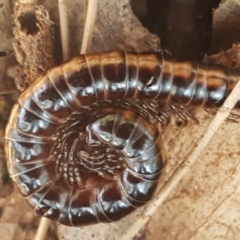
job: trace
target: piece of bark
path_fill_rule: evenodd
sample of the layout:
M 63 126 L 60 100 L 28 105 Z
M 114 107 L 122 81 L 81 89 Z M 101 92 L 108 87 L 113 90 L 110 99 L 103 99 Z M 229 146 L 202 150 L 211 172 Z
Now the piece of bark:
M 7 69 L 12 66 L 16 64 L 15 58 L 13 53 L 13 49 L 11 41 L 12 37 L 12 27 L 11 16 L 12 12 L 11 5 L 9 0 L 0 0 L 0 54 L 0 94 L 3 94 L 10 93 L 17 90 L 14 82 L 13 79 L 9 78 L 7 75 Z
M 240 44 L 233 44 L 231 48 L 225 51 L 222 51 L 219 53 L 214 54 L 210 56 L 206 56 L 204 59 L 205 62 L 210 63 L 216 63 L 225 66 L 235 68 L 240 68 Z
M 239 43 L 240 41 L 240 27 L 239 23 L 240 11 L 240 1 L 238 0 L 226 0 L 221 3 L 219 7 L 215 12 L 213 20 L 213 25 L 212 44 L 210 54 L 216 54 L 220 52 L 225 51 L 231 47 L 233 43 Z
M 55 62 L 54 57 L 54 42 L 53 23 L 50 19 L 48 12 L 43 6 L 32 3 L 20 3 L 16 5 L 13 16 L 14 24 L 13 33 L 14 35 L 13 44 L 16 58 L 19 64 L 14 71 L 12 68 L 12 74 L 16 73 L 15 78 L 16 84 L 19 90 L 23 90 L 41 74 L 54 65 Z

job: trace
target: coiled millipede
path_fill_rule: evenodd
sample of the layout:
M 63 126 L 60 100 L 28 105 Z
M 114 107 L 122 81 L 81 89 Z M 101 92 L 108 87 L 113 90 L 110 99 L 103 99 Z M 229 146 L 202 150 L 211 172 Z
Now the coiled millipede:
M 125 216 L 151 199 L 166 161 L 159 126 L 163 125 L 169 114 L 165 107 L 169 106 L 174 109 L 183 117 L 188 113 L 183 106 L 201 107 L 213 110 L 221 105 L 235 85 L 239 71 L 232 69 L 228 69 L 220 66 L 194 62 L 176 62 L 169 56 L 163 53 L 144 53 L 108 52 L 110 53 L 82 55 L 51 69 L 44 75 L 40 77 L 27 89 L 20 96 L 12 111 L 10 119 L 6 129 L 5 144 L 9 172 L 14 182 L 22 194 L 37 213 L 66 225 L 75 226 L 115 221 Z M 235 107 L 240 107 L 240 99 Z

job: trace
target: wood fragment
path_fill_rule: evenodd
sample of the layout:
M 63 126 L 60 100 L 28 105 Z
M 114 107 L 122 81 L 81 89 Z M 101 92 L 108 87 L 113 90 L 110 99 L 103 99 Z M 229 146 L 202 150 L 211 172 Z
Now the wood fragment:
M 92 37 L 94 29 L 97 12 L 98 4 L 98 0 L 88 0 L 87 14 L 86 17 L 84 28 L 83 38 L 81 48 L 80 54 L 88 53 L 90 49 L 92 40 Z
M 16 57 L 19 64 L 16 68 L 21 68 L 21 76 L 15 77 L 16 84 L 18 89 L 22 91 L 43 72 L 54 65 L 54 43 L 53 28 L 53 24 L 46 9 L 42 6 L 35 4 L 34 1 L 23 1 L 16 5 L 13 16 L 14 23 L 14 27 L 13 31 L 14 37 L 13 44 Z
M 212 63 L 219 64 L 224 66 L 236 68 L 240 68 L 240 44 L 233 44 L 231 48 L 225 51 L 221 51 L 221 52 L 208 56 L 205 56 L 204 61 L 208 63 Z
M 59 11 L 60 28 L 61 36 L 61 40 L 63 59 L 64 61 L 68 59 L 70 57 L 69 38 L 69 28 L 67 11 L 66 0 L 60 0 L 58 1 Z
M 51 220 L 47 218 L 43 217 L 42 217 L 40 221 L 40 222 L 35 238 L 35 240 L 45 240 L 46 238 L 46 234 L 51 222 Z
M 9 0 L 1 0 L 0 3 L 1 4 L 0 11 L 0 43 L 0 94 L 5 94 L 10 93 L 16 91 L 16 87 L 13 79 L 10 78 L 7 74 L 8 69 L 16 64 L 15 57 L 13 53 L 12 54 L 13 49 L 12 42 L 11 44 L 12 32 L 12 24 L 11 20 L 12 10 L 12 6 Z

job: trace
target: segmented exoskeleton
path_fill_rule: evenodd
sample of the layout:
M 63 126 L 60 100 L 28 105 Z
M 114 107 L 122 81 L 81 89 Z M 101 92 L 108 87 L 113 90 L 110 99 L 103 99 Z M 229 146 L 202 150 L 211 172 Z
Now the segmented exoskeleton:
M 228 69 L 220 66 L 194 62 L 186 62 L 178 63 L 163 53 L 139 53 L 112 52 L 99 54 L 83 55 L 66 62 L 59 66 L 49 70 L 46 74 L 40 77 L 27 89 L 20 96 L 12 111 L 6 131 L 5 144 L 10 175 L 22 194 L 33 208 L 40 214 L 66 225 L 76 226 L 104 222 L 115 221 L 125 216 L 151 199 L 155 190 L 162 170 L 166 162 L 161 136 L 161 126 L 169 117 L 168 110 L 172 109 L 184 118 L 188 113 L 183 106 L 201 107 L 213 110 L 221 105 L 231 91 L 240 75 L 237 71 Z M 240 99 L 235 107 L 240 107 Z

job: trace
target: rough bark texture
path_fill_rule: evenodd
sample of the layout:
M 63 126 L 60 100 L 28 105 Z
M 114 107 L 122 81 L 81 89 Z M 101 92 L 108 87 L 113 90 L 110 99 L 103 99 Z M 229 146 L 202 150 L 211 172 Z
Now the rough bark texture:
M 34 3 L 28 3 L 24 4 L 20 4 L 15 6 L 13 16 L 14 26 L 13 31 L 14 37 L 12 41 L 16 58 L 19 64 L 19 65 L 9 71 L 9 75 L 13 72 L 12 76 L 15 80 L 18 89 L 22 91 L 34 81 L 41 73 L 45 71 L 49 68 L 54 66 L 54 47 L 53 22 L 50 20 L 48 11 L 41 6 L 39 6 Z
M 3 94 L 11 92 L 16 90 L 16 88 L 13 79 L 10 79 L 7 75 L 7 69 L 16 64 L 15 58 L 13 52 L 13 47 L 11 43 L 12 36 L 12 28 L 11 19 L 12 7 L 9 0 L 0 0 L 0 37 L 0 89 L 0 94 Z
M 239 124 L 234 124 L 226 122 L 211 142 L 198 161 L 181 181 L 178 186 L 154 215 L 145 230 L 141 231 L 136 239 L 160 240 L 187 239 L 199 240 L 204 239 L 240 239 L 238 214 L 240 207 L 240 189 L 239 185 L 240 177 L 239 157 L 240 153 L 238 144 L 240 136 Z M 100 3 L 91 51 L 96 52 L 121 49 L 139 51 L 158 51 L 160 46 L 160 40 L 145 29 L 133 14 L 128 0 L 102 0 Z M 32 239 L 36 231 L 39 219 L 25 201 L 11 185 L 6 175 L 6 171 L 0 169 L 1 173 L 0 188 L 0 240 L 15 240 Z M 219 53 L 205 61 L 218 62 L 225 65 L 240 66 L 239 52 L 240 48 L 236 44 L 226 54 L 223 50 L 240 40 L 239 24 L 240 6 L 238 0 L 228 0 L 221 4 L 219 9 L 215 11 L 214 15 L 212 52 Z M 191 122 L 187 127 L 180 129 L 173 124 L 169 126 L 164 134 L 164 143 L 168 156 L 168 164 L 161 179 L 160 187 L 164 184 L 187 155 L 204 132 L 212 117 L 200 110 L 197 115 L 201 125 L 196 125 Z M 140 214 L 141 210 L 119 222 L 111 224 L 104 224 L 81 228 L 69 228 L 59 225 L 52 224 L 45 239 L 85 239 L 110 240 L 119 239 L 121 235 Z M 76 56 L 80 48 L 86 12 L 86 1 L 67 0 L 69 14 L 71 47 L 71 56 Z M 57 1 L 39 0 L 38 4 L 42 5 L 49 11 L 51 20 L 54 24 L 56 42 L 55 46 L 56 52 L 54 60 L 61 61 L 60 50 L 59 18 L 57 9 Z M 11 43 L 12 29 L 8 21 L 0 16 L 0 28 L 1 36 L 7 36 L 5 41 L 0 41 L 0 51 L 8 52 L 13 50 Z M 7 95 L 0 99 L 0 117 L 1 136 L 3 136 L 3 129 L 8 117 L 10 106 L 14 100 L 13 96 Z M 0 150 L 0 166 L 4 166 L 4 160 L 3 150 Z M 2 5 L 10 2 L 0 0 L 0 12 Z M 0 137 L 0 148 L 4 140 Z M 5 56 L 0 59 L 0 69 L 6 69 L 1 67 L 1 61 Z M 11 28 L 10 35 L 5 35 Z M 3 79 L 0 74 L 0 84 Z M 4 31 L 2 26 L 6 26 Z

